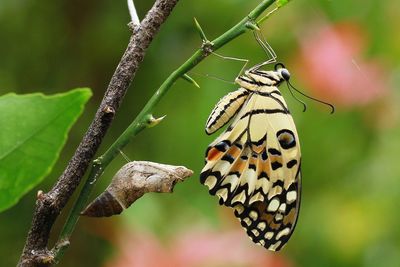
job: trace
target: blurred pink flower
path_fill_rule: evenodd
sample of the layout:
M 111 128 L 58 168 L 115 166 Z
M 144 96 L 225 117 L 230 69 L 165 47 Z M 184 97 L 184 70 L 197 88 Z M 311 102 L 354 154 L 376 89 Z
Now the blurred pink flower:
M 130 234 L 124 233 L 118 242 L 118 254 L 109 262 L 104 266 L 111 267 L 199 267 L 205 266 L 209 267 L 218 266 L 280 267 L 288 267 L 293 265 L 280 254 L 269 252 L 263 248 L 257 246 L 245 238 L 242 230 L 230 232 L 216 232 L 200 230 L 192 230 L 191 232 L 183 233 L 177 233 L 176 239 L 170 242 L 168 246 L 163 245 L 156 237 L 150 234 Z
M 348 106 L 358 106 L 367 104 L 372 102 L 386 93 L 388 87 L 387 76 L 384 70 L 377 61 L 360 59 L 366 43 L 363 33 L 357 25 L 348 23 L 344 24 L 326 25 L 322 23 L 317 24 L 321 26 L 314 25 L 308 33 L 300 36 L 301 49 L 299 62 L 297 71 L 303 76 L 304 81 L 307 85 L 313 91 L 312 95 L 337 105 Z

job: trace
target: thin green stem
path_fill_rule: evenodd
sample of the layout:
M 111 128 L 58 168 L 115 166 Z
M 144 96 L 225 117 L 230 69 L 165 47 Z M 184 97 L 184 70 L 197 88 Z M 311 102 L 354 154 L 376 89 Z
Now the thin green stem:
M 58 241 L 54 249 L 55 258 L 55 262 L 58 262 L 60 258 L 64 255 L 65 250 L 69 247 L 69 238 L 72 233 L 79 218 L 81 212 L 85 206 L 89 199 L 90 194 L 95 183 L 98 177 L 100 177 L 103 172 L 103 170 L 99 164 L 98 165 L 95 160 L 89 173 L 90 181 L 87 179 L 84 185 L 77 200 L 74 205 L 63 228 Z
M 169 90 L 175 82 L 198 64 L 209 55 L 234 39 L 247 31 L 254 29 L 254 24 L 259 16 L 277 0 L 264 0 L 237 24 L 223 34 L 212 41 L 203 43 L 203 46 L 199 49 L 166 79 L 161 85 L 134 120 L 129 126 L 117 139 L 104 154 L 94 161 L 91 171 L 81 192 L 64 226 L 54 252 L 57 261 L 61 257 L 63 253 L 68 246 L 68 240 L 73 231 L 79 217 L 81 211 L 87 203 L 90 194 L 97 180 L 102 175 L 103 171 L 108 165 L 131 140 L 140 132 L 150 126 L 154 125 L 154 119 L 152 115 L 153 110 L 163 97 Z
M 257 22 L 257 24 L 260 24 L 267 19 L 275 12 L 282 7 L 289 3 L 290 0 L 277 0 L 276 3 L 276 7 L 260 19 Z

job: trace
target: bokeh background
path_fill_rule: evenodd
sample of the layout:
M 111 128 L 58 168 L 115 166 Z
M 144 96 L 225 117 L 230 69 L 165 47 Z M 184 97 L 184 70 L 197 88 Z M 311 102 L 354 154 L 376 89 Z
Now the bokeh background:
M 232 81 L 241 69 L 241 63 L 210 57 L 193 70 L 192 75 L 201 86 L 201 90 L 183 81 L 178 81 L 157 108 L 156 115 L 168 115 L 159 126 L 143 132 L 123 150 L 131 160 L 146 160 L 186 166 L 194 170 L 196 174 L 184 183 L 177 185 L 174 194 L 147 194 L 121 216 L 107 219 L 82 218 L 71 240 L 72 245 L 59 266 L 144 266 L 255 266 L 286 267 L 373 266 L 400 267 L 400 166 L 399 162 L 400 140 L 399 112 L 400 54 L 400 37 L 398 33 L 400 10 L 398 0 L 329 1 L 295 0 L 262 24 L 263 33 L 292 74 L 292 83 L 303 92 L 335 104 L 337 111 L 333 116 L 325 106 L 304 99 L 308 104 L 307 112 L 282 88 L 295 119 L 302 145 L 303 163 L 303 198 L 297 229 L 282 253 L 272 253 L 252 244 L 229 209 L 218 206 L 217 199 L 209 196 L 206 188 L 199 183 L 198 174 L 202 167 L 205 148 L 215 137 L 206 135 L 203 128 L 210 111 L 219 98 L 237 87 L 205 76 L 210 75 Z M 113 72 L 126 46 L 130 34 L 126 25 L 129 19 L 125 1 L 71 0 L 50 1 L 2 0 L 0 7 L 0 93 L 17 92 L 21 94 L 40 91 L 50 94 L 84 86 L 92 87 L 94 95 L 81 118 L 73 129 L 61 156 L 51 175 L 16 205 L 0 215 L 0 266 L 15 266 L 29 228 L 37 189 L 48 190 L 62 171 L 87 128 Z M 201 42 L 193 24 L 193 17 L 197 18 L 211 40 L 236 23 L 258 4 L 257 0 L 217 0 L 213 1 L 181 1 L 152 44 L 99 153 L 103 152 L 127 126 L 166 77 L 198 48 Z M 254 65 L 266 57 L 250 33 L 235 40 L 218 52 L 225 55 L 250 59 Z M 101 191 L 125 160 L 120 156 L 109 167 L 97 187 L 97 193 Z M 153 1 L 136 0 L 141 19 Z M 62 224 L 58 221 L 54 235 Z

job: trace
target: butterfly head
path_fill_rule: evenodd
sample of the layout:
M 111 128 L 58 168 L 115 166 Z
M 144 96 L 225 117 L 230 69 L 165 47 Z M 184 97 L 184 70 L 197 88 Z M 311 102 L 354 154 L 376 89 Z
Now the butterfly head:
M 291 75 L 290 74 L 290 73 L 285 67 L 282 63 L 277 63 L 274 68 L 275 68 L 275 71 L 281 79 L 285 81 L 289 81 Z
M 285 67 L 282 63 L 277 63 L 274 68 L 274 70 L 261 70 L 257 67 L 247 70 L 244 75 L 240 76 L 236 79 L 236 83 L 238 83 L 241 87 L 250 89 L 250 88 L 264 85 L 269 86 L 277 86 L 284 81 L 289 81 L 290 77 L 290 73 Z

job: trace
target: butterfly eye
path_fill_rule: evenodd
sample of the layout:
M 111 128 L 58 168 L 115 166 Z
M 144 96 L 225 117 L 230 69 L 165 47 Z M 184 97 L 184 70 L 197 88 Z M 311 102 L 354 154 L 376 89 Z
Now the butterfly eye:
M 281 68 L 283 69 L 280 69 L 280 73 L 282 77 L 285 81 L 288 81 L 290 79 L 290 75 L 289 71 L 285 68 Z
M 285 68 L 284 64 L 280 63 L 276 63 L 274 67 L 275 71 L 279 73 L 284 80 L 287 81 L 290 79 L 290 75 L 289 71 Z
M 280 144 L 283 149 L 288 149 L 294 147 L 296 144 L 295 136 L 294 135 L 291 131 L 285 129 L 280 131 L 277 134 L 277 138 Z

